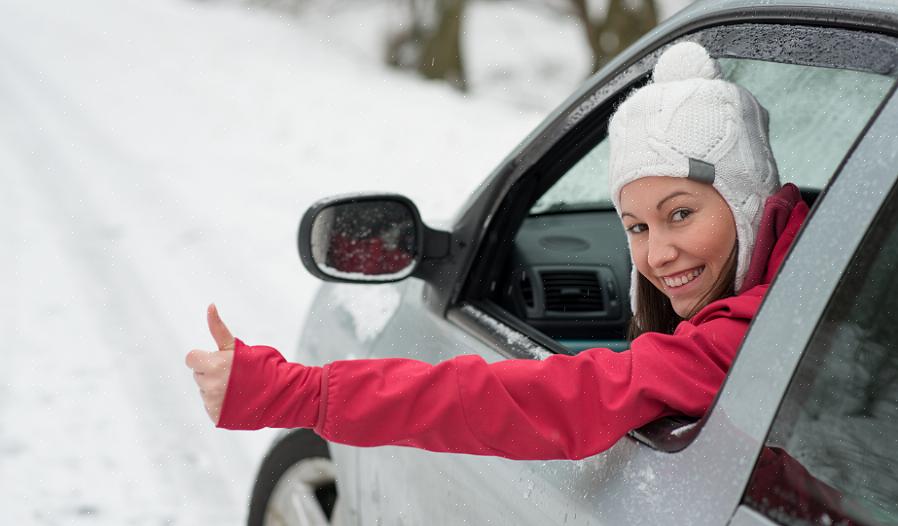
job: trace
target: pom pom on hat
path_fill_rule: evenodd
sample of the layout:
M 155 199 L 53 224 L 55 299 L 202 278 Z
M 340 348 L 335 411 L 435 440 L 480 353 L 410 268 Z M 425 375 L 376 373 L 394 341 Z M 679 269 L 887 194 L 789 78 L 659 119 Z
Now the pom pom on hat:
M 691 42 L 683 42 L 668 49 L 658 60 L 653 71 L 653 79 L 655 83 L 676 81 L 701 78 L 711 80 L 723 78 L 718 62 L 712 58 L 702 45 Z

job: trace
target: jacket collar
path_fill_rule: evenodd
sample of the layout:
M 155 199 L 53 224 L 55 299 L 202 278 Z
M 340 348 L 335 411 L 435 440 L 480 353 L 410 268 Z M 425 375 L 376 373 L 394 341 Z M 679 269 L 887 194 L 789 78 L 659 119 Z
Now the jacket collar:
M 758 285 L 769 284 L 777 272 L 809 211 L 808 205 L 802 200 L 798 187 L 788 182 L 778 192 L 767 199 L 757 235 L 752 257 L 742 287 L 738 295 Z

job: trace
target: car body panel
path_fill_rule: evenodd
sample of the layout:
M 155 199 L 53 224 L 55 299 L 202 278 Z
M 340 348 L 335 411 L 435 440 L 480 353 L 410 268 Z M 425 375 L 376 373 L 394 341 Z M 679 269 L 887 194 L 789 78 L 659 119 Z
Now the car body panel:
M 730 526 L 775 526 L 776 524 L 768 519 L 768 518 L 747 506 L 741 505 L 737 510 L 730 523 Z
M 693 442 L 680 452 L 667 454 L 626 437 L 605 453 L 580 461 L 521 462 L 497 458 L 431 453 L 398 446 L 360 449 L 332 444 L 343 503 L 352 522 L 364 525 L 375 519 L 385 524 L 454 523 L 575 524 L 723 524 L 733 518 L 764 439 L 808 339 L 863 234 L 898 175 L 898 103 L 893 94 L 815 208 L 813 216 L 784 265 L 748 335 L 717 401 Z M 697 3 L 656 29 L 590 79 L 517 147 L 471 198 L 451 224 L 455 245 L 451 256 L 436 267 L 442 277 L 429 283 L 416 279 L 385 285 L 324 284 L 313 302 L 295 359 L 313 365 L 346 358 L 408 357 L 434 363 L 462 354 L 477 354 L 491 362 L 530 352 L 535 359 L 548 352 L 476 307 L 457 302 L 465 278 L 503 198 L 519 177 L 584 115 L 646 72 L 654 59 L 641 57 L 684 34 L 704 26 L 737 21 L 769 21 L 793 12 L 792 21 L 858 28 L 879 28 L 886 33 L 898 34 L 898 5 L 884 2 L 844 2 L 835 8 L 830 1 L 756 2 L 728 0 Z M 491 340 L 466 329 L 458 320 L 467 317 L 497 328 Z M 766 524 L 766 520 L 749 509 L 739 509 L 734 524 Z M 826 260 L 814 259 L 826 252 Z M 501 348 L 518 349 L 510 354 Z
M 375 285 L 355 285 L 339 283 L 325 283 L 320 287 L 312 301 L 300 338 L 296 352 L 288 356 L 289 360 L 311 365 L 322 365 L 333 360 L 367 358 L 371 353 L 371 347 L 397 309 L 404 290 L 418 280 L 408 280 L 403 282 Z M 349 524 L 362 524 L 359 505 L 363 484 L 346 483 L 366 480 L 359 470 L 360 448 L 331 443 L 330 449 L 336 470 L 342 509 Z

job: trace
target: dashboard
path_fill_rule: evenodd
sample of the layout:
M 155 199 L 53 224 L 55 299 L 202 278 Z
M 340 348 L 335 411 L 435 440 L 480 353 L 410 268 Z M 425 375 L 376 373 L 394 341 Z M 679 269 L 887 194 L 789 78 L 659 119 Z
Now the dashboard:
M 626 234 L 615 211 L 610 209 L 540 214 L 527 217 L 516 235 L 497 301 L 499 305 L 528 325 L 538 330 L 573 352 L 595 347 L 607 347 L 618 351 L 627 349 L 626 330 L 631 316 L 629 297 L 631 263 Z M 818 188 L 801 188 L 804 201 L 812 207 L 822 192 Z
M 628 296 L 631 266 L 626 236 L 614 209 L 604 210 L 535 215 L 525 219 L 515 238 L 499 301 L 501 306 L 528 324 L 575 352 L 589 347 L 609 347 L 619 351 L 626 348 L 625 334 L 630 315 Z

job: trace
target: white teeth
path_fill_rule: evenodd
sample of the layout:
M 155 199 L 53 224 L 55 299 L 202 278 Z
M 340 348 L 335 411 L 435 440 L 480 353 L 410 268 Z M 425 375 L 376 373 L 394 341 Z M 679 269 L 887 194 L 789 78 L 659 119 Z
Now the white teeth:
M 689 282 L 690 282 L 703 272 L 704 267 L 700 268 L 673 278 L 664 277 L 662 280 L 665 284 L 667 286 L 672 288 L 677 287 L 684 285 Z

